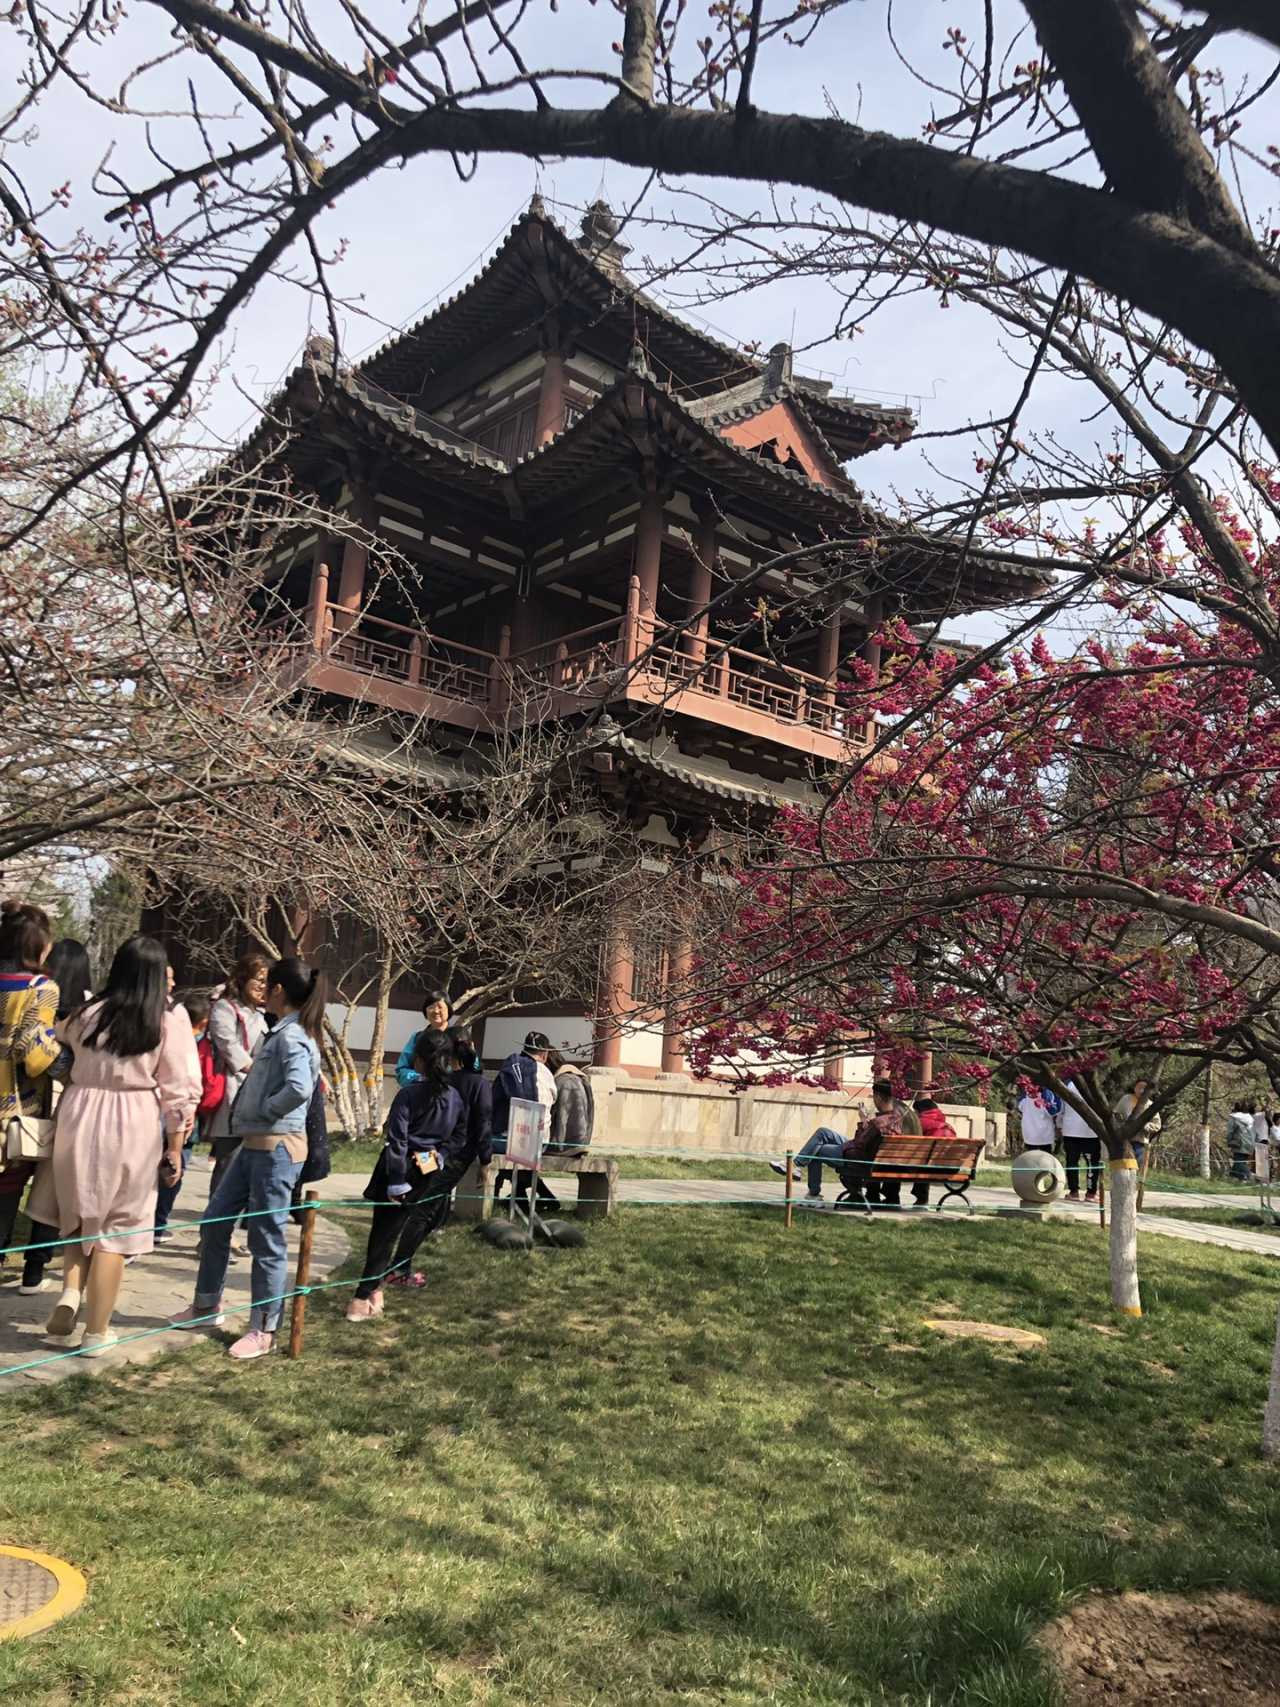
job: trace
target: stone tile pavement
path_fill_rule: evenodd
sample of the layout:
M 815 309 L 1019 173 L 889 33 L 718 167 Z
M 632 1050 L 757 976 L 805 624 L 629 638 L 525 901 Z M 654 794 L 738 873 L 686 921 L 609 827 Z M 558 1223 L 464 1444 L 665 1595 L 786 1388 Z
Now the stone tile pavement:
M 200 1336 L 186 1331 L 151 1332 L 191 1301 L 195 1275 L 195 1223 L 208 1198 L 209 1174 L 203 1157 L 187 1175 L 173 1220 L 174 1238 L 126 1268 L 120 1301 L 113 1323 L 123 1342 L 95 1360 L 67 1357 L 7 1376 L 5 1371 L 58 1354 L 44 1342 L 44 1325 L 59 1293 L 57 1279 L 46 1293 L 26 1297 L 19 1294 L 20 1259 L 6 1258 L 0 1290 L 0 1383 L 50 1382 L 75 1374 L 95 1374 L 148 1360 Z M 207 1330 L 228 1342 L 248 1319 L 250 1260 L 246 1257 L 232 1260 L 226 1291 L 228 1321 L 224 1328 Z M 312 1280 L 321 1280 L 347 1258 L 349 1238 L 332 1219 L 318 1216 L 313 1251 Z M 299 1229 L 290 1224 L 290 1286 Z M 55 1254 L 49 1273 L 56 1277 L 62 1266 Z M 321 1189 L 325 1198 L 337 1195 L 327 1181 Z M 147 1337 L 128 1340 L 128 1336 L 147 1333 Z

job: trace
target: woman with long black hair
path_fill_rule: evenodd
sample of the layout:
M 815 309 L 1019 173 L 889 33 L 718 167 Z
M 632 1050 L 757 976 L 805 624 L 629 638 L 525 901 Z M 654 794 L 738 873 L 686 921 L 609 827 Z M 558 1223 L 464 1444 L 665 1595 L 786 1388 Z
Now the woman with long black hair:
M 78 1008 L 92 999 L 92 981 L 89 955 L 84 944 L 73 938 L 64 938 L 54 943 L 45 965 L 45 974 L 57 984 L 59 992 L 57 1018 L 62 1021 Z
M 412 1272 L 413 1258 L 469 1162 L 460 1160 L 468 1147 L 468 1113 L 462 1095 L 450 1078 L 457 1059 L 453 1040 L 445 1032 L 424 1030 L 419 1036 L 412 1063 L 416 1078 L 396 1095 L 387 1118 L 384 1147 L 364 1194 L 374 1206 L 363 1273 L 345 1317 L 350 1321 L 367 1320 L 382 1314 L 384 1284 L 421 1287 L 425 1277 Z
M 224 1320 L 221 1305 L 235 1219 L 245 1213 L 249 1248 L 252 1255 L 250 1329 L 230 1347 L 229 1356 L 242 1362 L 271 1353 L 287 1283 L 286 1230 L 292 1191 L 307 1156 L 307 1112 L 320 1071 L 319 1041 L 325 1012 L 326 982 L 323 974 L 294 956 L 272 963 L 266 976 L 266 1007 L 277 1022 L 260 1046 L 237 1096 L 230 1127 L 238 1144 L 202 1218 L 200 1258 L 193 1305 L 173 1323 L 178 1327 L 216 1326 Z
M 65 1248 L 62 1294 L 47 1325 L 54 1344 L 69 1344 L 83 1300 L 86 1327 L 79 1347 L 85 1355 L 99 1355 L 116 1337 L 109 1332 L 127 1256 L 151 1252 L 160 1167 L 171 1177 L 180 1174 L 182 1143 L 201 1094 L 200 1066 L 189 1018 L 183 1009 L 168 1005 L 166 950 L 154 938 L 138 934 L 117 949 L 103 994 L 57 1025 L 57 1035 L 74 1052 L 70 1080 L 58 1105 L 52 1160 L 52 1172 L 62 1236 L 82 1240 Z

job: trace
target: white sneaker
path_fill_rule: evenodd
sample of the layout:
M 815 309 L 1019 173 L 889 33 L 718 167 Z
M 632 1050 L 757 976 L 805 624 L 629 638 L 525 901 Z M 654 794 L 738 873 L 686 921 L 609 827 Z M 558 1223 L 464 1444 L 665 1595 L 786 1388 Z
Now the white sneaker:
M 86 1330 L 81 1339 L 79 1349 L 82 1355 L 89 1357 L 101 1356 L 109 1349 L 119 1343 L 119 1336 L 109 1330 L 102 1333 L 91 1333 Z
M 805 1194 L 805 1201 L 823 1201 L 823 1195 L 820 1189 L 817 1191 L 807 1191 Z
M 18 1290 L 21 1295 L 30 1296 L 44 1292 L 52 1288 L 54 1282 L 46 1277 L 42 1277 L 40 1281 L 33 1285 L 24 1283 L 19 1284 Z
M 193 1303 L 184 1310 L 170 1319 L 169 1326 L 176 1329 L 188 1329 L 211 1328 L 220 1326 L 227 1320 L 220 1304 L 211 1309 L 204 1308 Z

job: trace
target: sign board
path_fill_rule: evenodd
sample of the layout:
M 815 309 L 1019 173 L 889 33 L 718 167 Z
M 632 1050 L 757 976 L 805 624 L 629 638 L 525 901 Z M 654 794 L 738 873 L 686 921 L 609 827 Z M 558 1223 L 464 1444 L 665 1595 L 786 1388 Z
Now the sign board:
M 507 1139 L 506 1160 L 520 1167 L 536 1171 L 540 1168 L 542 1153 L 548 1135 L 549 1111 L 539 1102 L 513 1098 L 510 1103 Z

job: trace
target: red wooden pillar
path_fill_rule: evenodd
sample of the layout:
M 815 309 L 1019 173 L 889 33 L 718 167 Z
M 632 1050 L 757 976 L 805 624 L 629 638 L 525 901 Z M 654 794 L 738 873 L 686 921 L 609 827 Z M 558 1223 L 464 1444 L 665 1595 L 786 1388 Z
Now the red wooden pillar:
M 546 352 L 541 377 L 535 425 L 535 445 L 543 446 L 565 427 L 564 356 L 559 350 L 553 349 Z
M 628 667 L 635 659 L 641 647 L 641 596 L 639 578 L 633 575 L 629 578 L 627 600 L 621 634 L 621 656 L 618 662 L 620 667 Z
M 624 930 L 615 927 L 606 943 L 598 997 L 598 1009 L 593 1055 L 594 1064 L 603 1067 L 621 1067 L 622 1025 L 631 1008 L 633 973 L 632 951 Z
M 839 607 L 829 617 L 818 634 L 817 660 L 815 673 L 822 678 L 834 689 L 834 681 L 839 662 L 841 631 L 843 612 Z
M 317 545 L 314 555 L 309 605 L 309 624 L 312 640 L 317 650 L 323 650 L 327 641 L 329 620 L 329 569 L 328 552 L 331 542 L 323 541 Z
M 863 658 L 878 683 L 882 668 L 882 646 L 875 637 L 884 620 L 884 605 L 881 595 L 874 595 L 865 602 L 867 633 L 863 648 Z M 873 718 L 868 716 L 866 734 L 868 742 L 874 743 L 877 733 L 877 726 Z
M 345 630 L 355 626 L 364 601 L 366 571 L 368 559 L 367 546 L 348 537 L 343 544 L 336 602 L 335 618 L 339 626 Z
M 663 526 L 663 503 L 656 493 L 646 492 L 642 498 L 636 526 L 634 572 L 639 583 L 641 627 L 639 641 L 641 651 L 652 644 L 655 630 L 661 566 L 661 553 Z
M 706 658 L 709 617 L 706 607 L 712 597 L 713 575 L 717 554 L 716 515 L 707 510 L 700 515 L 695 541 L 695 556 L 689 578 L 689 626 L 685 638 L 685 648 L 690 657 L 701 663 Z
M 685 1069 L 685 1050 L 683 1033 L 672 1010 L 673 1005 L 678 1003 L 690 969 L 692 954 L 690 941 L 682 937 L 669 949 L 667 965 L 668 1004 L 662 1046 L 661 1070 L 670 1073 L 682 1073 Z

